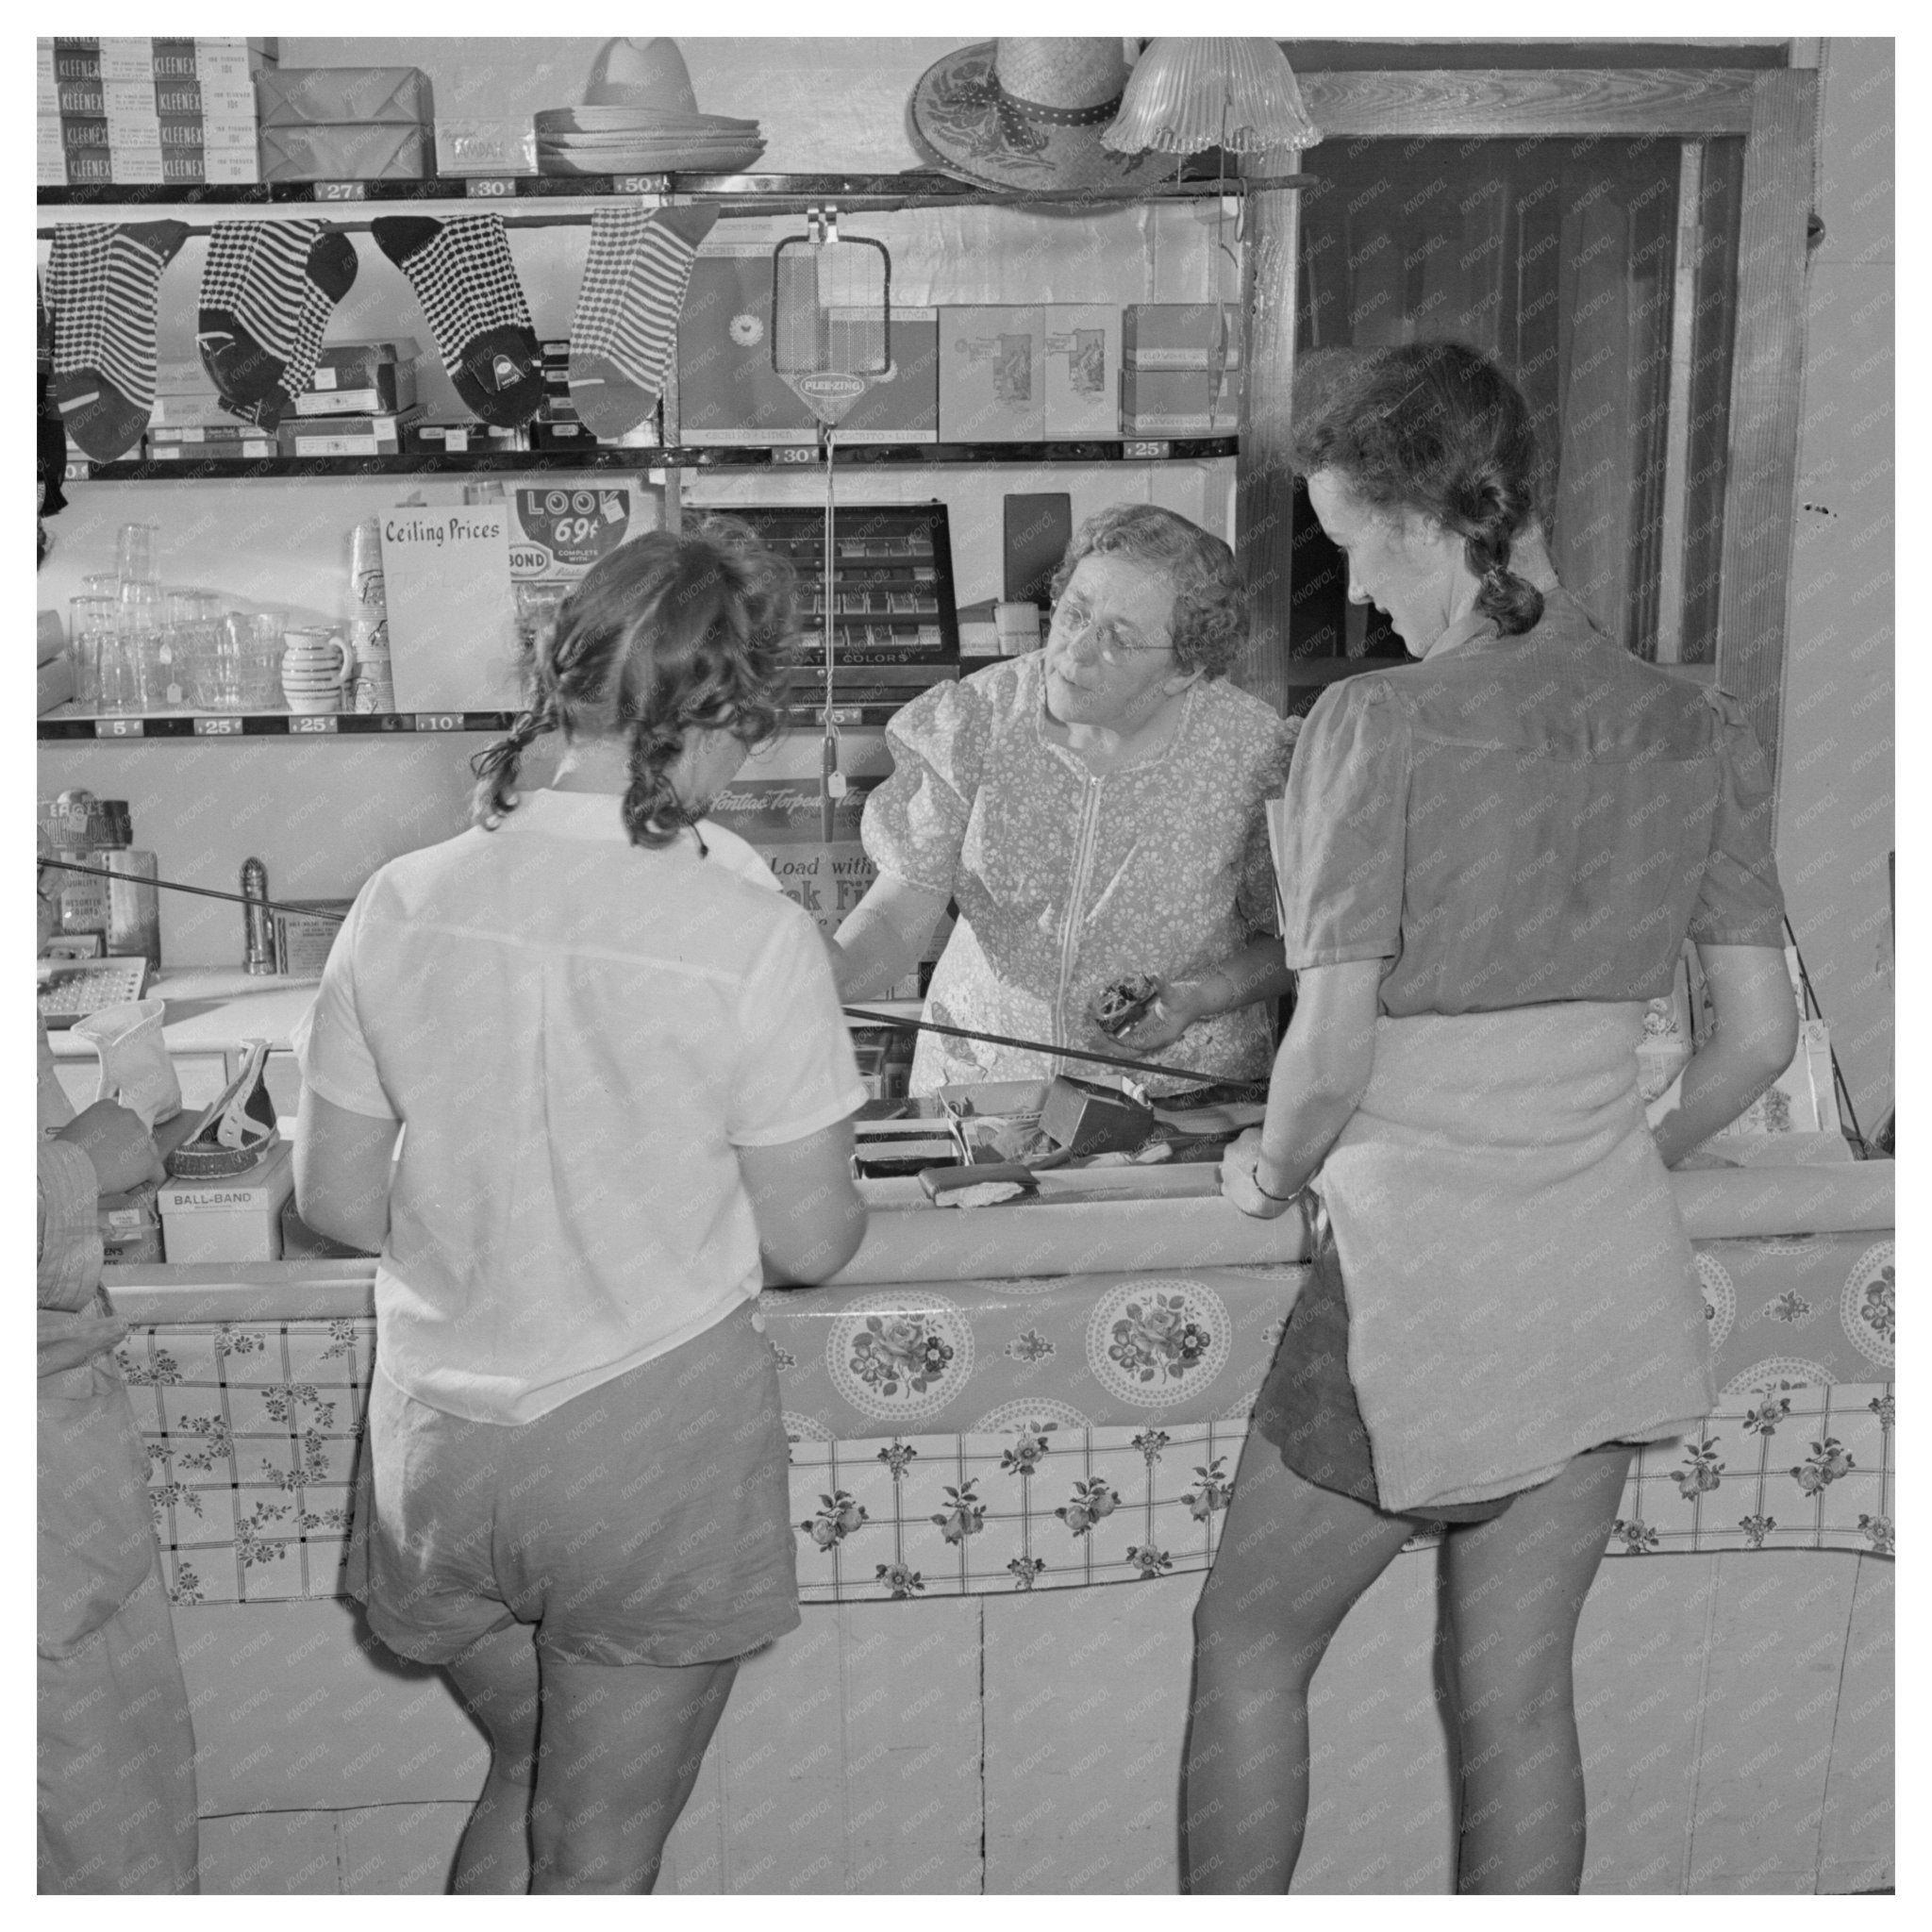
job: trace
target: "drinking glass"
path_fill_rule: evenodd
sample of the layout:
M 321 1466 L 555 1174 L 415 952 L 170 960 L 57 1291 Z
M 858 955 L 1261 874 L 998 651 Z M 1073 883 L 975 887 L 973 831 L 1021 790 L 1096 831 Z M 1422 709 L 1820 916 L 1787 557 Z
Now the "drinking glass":
M 282 611 L 251 612 L 230 611 L 212 632 L 205 661 L 208 670 L 199 688 L 207 691 L 206 708 L 257 712 L 286 709 L 279 678 L 284 618 Z
M 129 523 L 120 526 L 117 550 L 117 574 L 122 585 L 138 584 L 153 585 L 155 578 L 154 552 L 158 526 L 152 524 Z
M 92 712 L 100 706 L 102 652 L 114 628 L 117 600 L 105 594 L 84 593 L 71 599 L 71 649 L 75 668 L 77 709 Z
M 150 708 L 151 681 L 158 641 L 152 604 L 122 602 L 116 612 L 112 630 L 104 637 L 100 659 L 100 710 L 108 714 L 142 714 Z

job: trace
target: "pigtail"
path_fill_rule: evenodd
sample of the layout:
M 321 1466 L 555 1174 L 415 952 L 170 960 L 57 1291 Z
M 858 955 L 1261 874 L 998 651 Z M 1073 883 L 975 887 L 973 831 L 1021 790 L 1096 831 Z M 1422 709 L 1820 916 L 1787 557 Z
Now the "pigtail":
M 685 729 L 675 721 L 642 717 L 631 724 L 629 758 L 630 783 L 622 802 L 622 818 L 632 844 L 656 849 L 671 844 L 692 821 L 671 783 L 669 774 L 682 749 Z
M 472 823 L 491 831 L 497 828 L 503 816 L 516 808 L 516 789 L 523 753 L 538 738 L 558 726 L 554 702 L 547 692 L 540 694 L 536 706 L 518 714 L 508 734 L 474 756 L 469 765 L 478 781 L 472 798 Z
M 1494 622 L 1503 636 L 1525 634 L 1541 621 L 1544 601 L 1541 591 L 1508 568 L 1513 538 L 1528 522 L 1532 499 L 1526 487 L 1512 488 L 1504 476 L 1492 470 L 1471 480 L 1467 487 L 1474 513 L 1462 527 L 1467 566 L 1479 581 L 1475 607 Z

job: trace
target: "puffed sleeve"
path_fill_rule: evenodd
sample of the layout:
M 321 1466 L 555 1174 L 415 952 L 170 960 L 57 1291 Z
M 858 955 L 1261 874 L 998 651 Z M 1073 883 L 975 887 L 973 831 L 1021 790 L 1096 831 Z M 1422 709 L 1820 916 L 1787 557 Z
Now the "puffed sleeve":
M 1783 946 L 1784 905 L 1774 851 L 1774 791 L 1769 766 L 1740 703 L 1724 691 L 1707 689 L 1705 696 L 1719 718 L 1718 747 L 1722 776 L 1710 851 L 1690 928 L 1690 939 L 1703 944 Z
M 1315 706 L 1295 747 L 1287 787 L 1281 874 L 1285 963 L 1292 970 L 1400 956 L 1409 761 L 1408 735 L 1401 705 L 1373 674 L 1332 687 Z
M 952 893 L 961 846 L 991 740 L 991 708 L 975 677 L 933 686 L 900 709 L 885 728 L 894 771 L 867 799 L 860 831 L 864 849 L 874 866 L 924 890 Z
M 1279 904 L 1273 855 L 1268 837 L 1267 821 L 1270 805 L 1282 798 L 1288 780 L 1294 745 L 1305 723 L 1299 716 L 1274 720 L 1259 764 L 1257 798 L 1243 858 L 1236 908 L 1251 933 L 1274 934 L 1279 928 Z

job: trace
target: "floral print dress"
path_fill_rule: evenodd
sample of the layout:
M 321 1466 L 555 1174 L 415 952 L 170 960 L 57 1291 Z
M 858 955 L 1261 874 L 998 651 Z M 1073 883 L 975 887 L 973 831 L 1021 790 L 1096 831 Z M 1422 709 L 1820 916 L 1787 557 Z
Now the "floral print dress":
M 1199 680 L 1184 692 L 1182 723 L 1165 749 L 1146 761 L 1100 774 L 1046 733 L 1043 655 L 1035 652 L 921 693 L 887 727 L 895 771 L 868 799 L 861 831 L 866 853 L 879 870 L 956 900 L 959 918 L 931 980 L 925 1017 L 935 1023 L 1170 1063 L 1228 1079 L 1266 1079 L 1273 1047 L 1272 1013 L 1266 1001 L 1199 1022 L 1159 1054 L 1138 1055 L 1109 1040 L 1088 1016 L 1094 995 L 1112 979 L 1145 972 L 1172 981 L 1208 971 L 1276 924 L 1264 804 L 1284 790 L 1293 730 L 1265 704 L 1220 680 Z M 1099 1072 L 1092 1063 L 924 1033 L 915 1057 L 910 1091 L 927 1094 L 942 1084 Z M 1149 1076 L 1152 1092 L 1181 1084 Z

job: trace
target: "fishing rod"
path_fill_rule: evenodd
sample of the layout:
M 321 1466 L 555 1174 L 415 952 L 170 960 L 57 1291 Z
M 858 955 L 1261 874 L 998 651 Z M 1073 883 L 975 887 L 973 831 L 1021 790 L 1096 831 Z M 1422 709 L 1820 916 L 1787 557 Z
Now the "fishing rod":
M 1053 1058 L 1075 1059 L 1211 1086 L 1227 1086 L 1264 1090 L 1266 1081 L 1239 1081 L 1190 1069 L 958 1027 L 928 1021 L 875 1012 L 856 1007 L 841 1006 L 843 1015 L 866 1024 L 948 1036 L 1010 1047 Z M 139 881 L 165 890 L 308 917 L 319 917 L 342 923 L 346 915 L 330 910 L 154 877 Z M 130 874 L 46 857 L 38 860 L 39 868 L 59 870 L 127 883 Z

